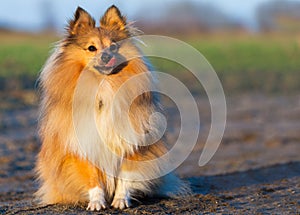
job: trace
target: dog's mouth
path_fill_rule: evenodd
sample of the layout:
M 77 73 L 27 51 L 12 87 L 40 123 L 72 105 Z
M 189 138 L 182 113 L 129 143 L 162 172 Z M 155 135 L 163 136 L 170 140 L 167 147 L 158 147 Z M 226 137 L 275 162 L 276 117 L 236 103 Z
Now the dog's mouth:
M 105 67 L 108 68 L 114 68 L 117 62 L 117 60 L 115 56 L 113 56 L 109 61 L 106 65 L 105 63 Z
M 120 57 L 118 57 L 114 55 L 107 61 L 109 62 L 104 63 L 102 59 L 99 63 L 99 64 L 94 66 L 94 68 L 98 70 L 101 74 L 108 75 L 115 74 L 121 71 L 123 67 L 127 65 L 127 62 L 122 62 L 123 60 L 118 58 L 122 58 Z

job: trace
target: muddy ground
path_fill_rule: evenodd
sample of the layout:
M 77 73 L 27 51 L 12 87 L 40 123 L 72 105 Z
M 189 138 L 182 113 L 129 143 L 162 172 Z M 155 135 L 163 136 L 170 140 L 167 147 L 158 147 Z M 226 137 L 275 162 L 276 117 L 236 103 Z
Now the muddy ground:
M 211 161 L 202 168 L 197 165 L 199 157 L 209 129 L 209 106 L 205 97 L 196 96 L 199 107 L 201 120 L 201 128 L 198 142 L 192 153 L 176 171 L 183 178 L 191 183 L 194 194 L 188 197 L 176 199 L 144 199 L 140 202 L 136 202 L 132 208 L 124 210 L 124 214 L 229 214 L 300 214 L 300 96 L 270 96 L 258 94 L 244 94 L 228 97 L 228 118 L 224 138 L 217 152 Z M 32 170 L 40 145 L 36 135 L 37 113 L 36 97 L 33 91 L 0 93 L 0 214 L 93 214 L 84 210 L 86 205 L 58 205 L 38 206 L 33 201 L 33 194 L 37 188 Z M 175 128 L 169 130 L 168 140 L 172 142 L 177 136 L 178 118 L 175 114 L 177 110 L 166 102 L 166 111 L 169 115 L 169 121 Z M 110 209 L 98 213 L 109 214 L 119 214 L 118 210 Z

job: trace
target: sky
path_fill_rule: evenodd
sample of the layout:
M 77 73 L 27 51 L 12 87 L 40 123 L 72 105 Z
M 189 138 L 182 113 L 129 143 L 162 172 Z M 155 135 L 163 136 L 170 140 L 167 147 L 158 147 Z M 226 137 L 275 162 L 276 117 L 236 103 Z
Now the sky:
M 246 1 L 238 0 L 97 0 L 27 0 L 5 0 L 7 1 L 2 1 L 0 9 L 0 25 L 3 25 L 15 28 L 21 30 L 33 31 L 42 29 L 45 23 L 45 13 L 53 15 L 56 27 L 59 29 L 63 27 L 68 19 L 72 17 L 74 12 L 78 6 L 81 6 L 95 17 L 100 17 L 109 6 L 113 4 L 119 7 L 122 12 L 132 19 L 138 14 L 141 15 L 140 11 L 149 11 L 149 14 L 145 14 L 144 17 L 151 16 L 156 11 L 162 11 L 171 4 L 175 2 L 183 2 L 185 1 L 207 3 L 211 4 L 217 7 L 227 14 L 251 26 L 255 24 L 255 10 L 258 4 L 269 1 L 271 0 L 244 0 Z M 41 8 L 45 8 L 42 11 Z

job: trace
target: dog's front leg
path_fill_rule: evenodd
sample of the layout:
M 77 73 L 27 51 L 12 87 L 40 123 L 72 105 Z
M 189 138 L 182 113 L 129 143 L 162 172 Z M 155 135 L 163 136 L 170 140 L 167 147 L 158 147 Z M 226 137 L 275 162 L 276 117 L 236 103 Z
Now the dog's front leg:
M 113 201 L 111 205 L 115 208 L 118 209 L 122 209 L 127 208 L 131 206 L 131 198 L 130 191 L 132 186 L 130 181 L 119 178 L 117 181 L 117 185 Z

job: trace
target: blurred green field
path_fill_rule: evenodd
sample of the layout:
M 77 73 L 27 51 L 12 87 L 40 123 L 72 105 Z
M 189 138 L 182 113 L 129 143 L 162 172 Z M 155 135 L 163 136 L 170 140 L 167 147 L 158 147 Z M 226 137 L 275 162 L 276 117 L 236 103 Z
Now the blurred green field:
M 53 36 L 50 36 L 45 34 L 37 35 L 10 33 L 2 33 L 0 36 L 0 69 L 1 67 L 0 76 L 2 78 L 9 78 L 27 76 L 37 76 L 38 73 L 45 60 L 47 59 L 48 54 L 51 49 L 52 43 L 57 39 Z
M 211 64 L 217 73 L 222 83 L 225 90 L 229 92 L 252 91 L 278 93 L 285 93 L 296 92 L 300 90 L 300 41 L 297 37 L 289 35 L 234 35 L 223 34 L 211 36 L 212 35 L 201 36 L 191 39 L 185 41 L 201 52 Z M 154 63 L 160 66 L 159 68 L 166 71 L 178 73 L 178 65 L 166 60 L 153 59 Z
M 232 92 L 237 91 L 251 91 L 282 92 L 294 92 L 300 90 L 300 43 L 296 36 L 286 35 L 277 36 L 271 35 L 260 36 L 256 35 L 237 35 L 237 36 L 217 34 L 218 35 L 206 35 L 190 38 L 185 41 L 200 51 L 209 61 L 219 76 L 222 83 L 226 91 Z M 53 46 L 53 44 L 58 38 L 50 34 L 41 34 L 33 35 L 10 33 L 0 33 L 0 42 L 0 80 L 7 82 L 11 80 L 21 79 L 35 80 L 41 68 Z M 183 68 L 169 61 L 156 59 L 151 59 L 158 69 L 167 72 L 180 74 Z

